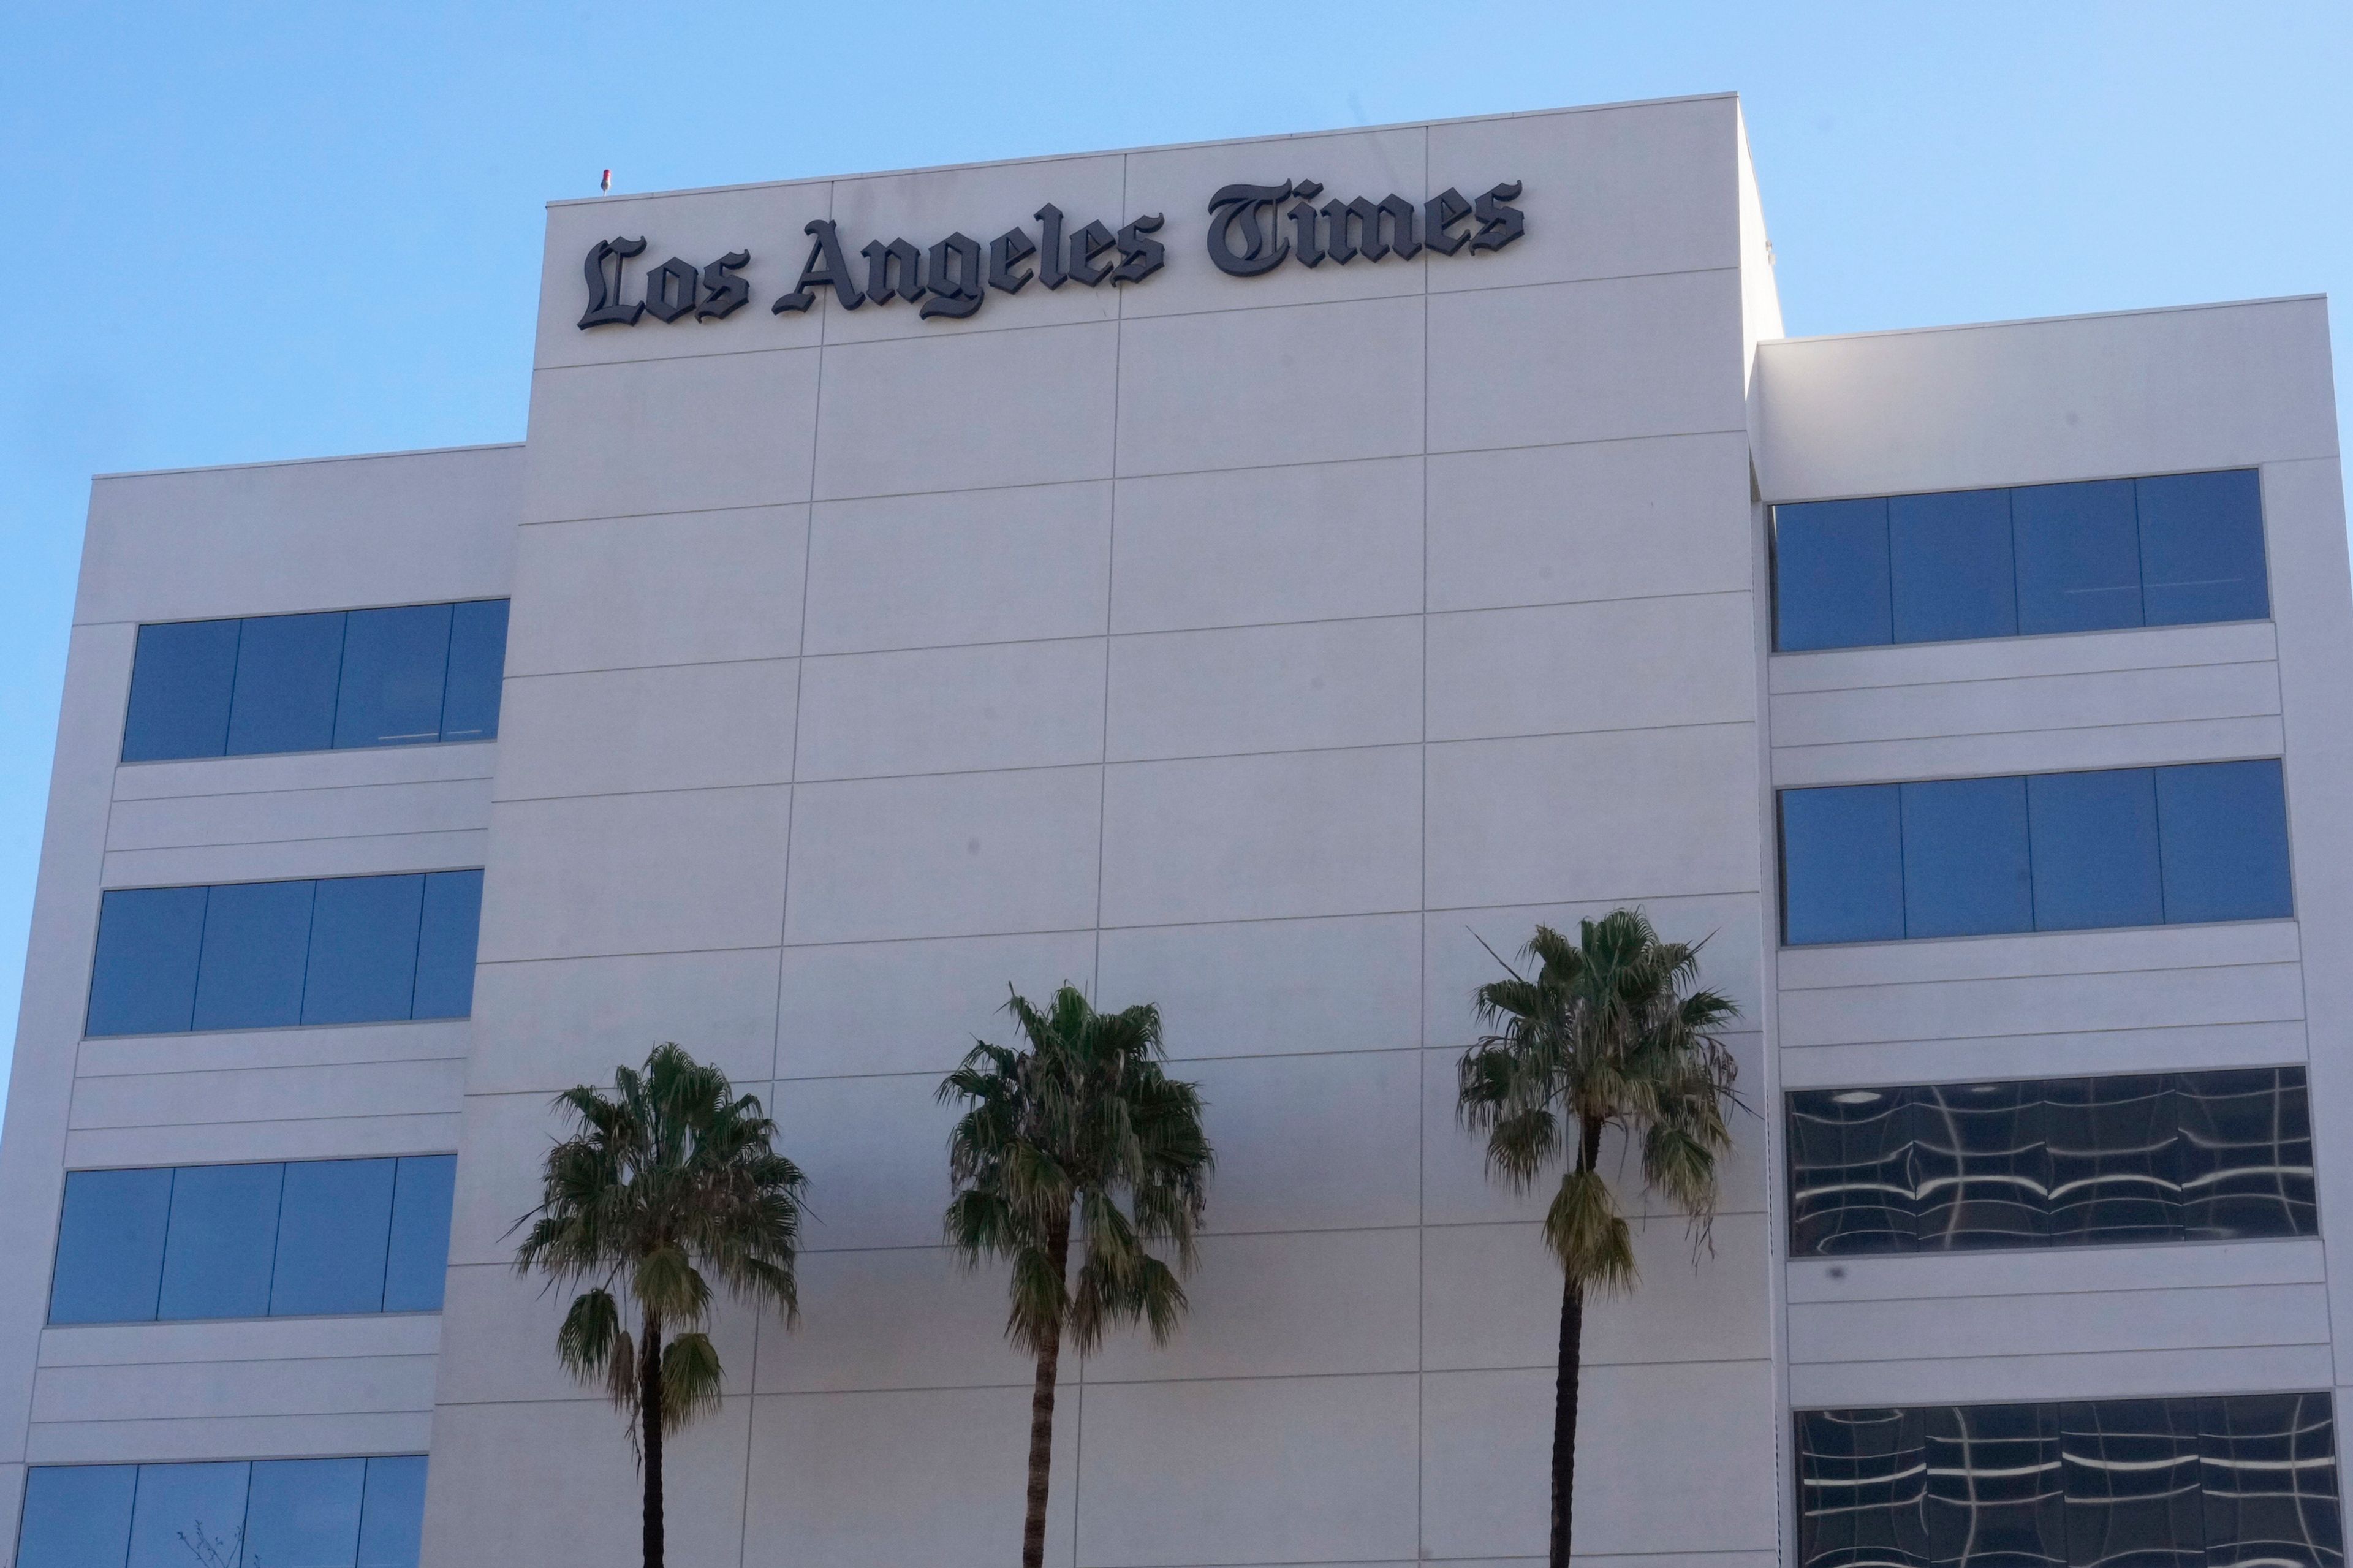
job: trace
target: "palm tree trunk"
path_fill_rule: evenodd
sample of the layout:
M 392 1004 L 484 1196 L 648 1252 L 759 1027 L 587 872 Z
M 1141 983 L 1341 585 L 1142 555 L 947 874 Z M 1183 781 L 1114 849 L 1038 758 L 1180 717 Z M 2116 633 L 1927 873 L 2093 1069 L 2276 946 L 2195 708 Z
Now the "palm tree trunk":
M 1059 1311 L 1046 1331 L 1038 1352 L 1032 1404 L 1028 1479 L 1022 1550 L 1022 1568 L 1042 1568 L 1047 1509 L 1049 1495 L 1052 1431 L 1062 1324 Z M 1056 1228 L 1049 1239 L 1050 1260 L 1056 1279 L 1066 1279 L 1070 1231 L 1066 1222 Z
M 643 1508 L 643 1568 L 664 1568 L 664 1542 L 661 1408 L 662 1399 L 660 1325 L 650 1310 L 645 1316 L 639 1352 L 639 1396 L 644 1479 Z
M 1581 1359 L 1581 1331 L 1584 1300 L 1582 1287 L 1574 1280 L 1565 1280 L 1560 1319 L 1554 1430 L 1551 1460 L 1552 1478 L 1549 1568 L 1568 1568 L 1571 1552 L 1573 1490 Z
M 1573 1276 L 1565 1278 L 1558 1341 L 1552 1462 L 1552 1486 L 1549 1568 L 1570 1568 L 1576 1443 L 1581 1365 L 1581 1342 L 1585 1281 Z M 1603 1123 L 1593 1117 L 1580 1115 L 1577 1169 L 1588 1173 L 1597 1167 Z

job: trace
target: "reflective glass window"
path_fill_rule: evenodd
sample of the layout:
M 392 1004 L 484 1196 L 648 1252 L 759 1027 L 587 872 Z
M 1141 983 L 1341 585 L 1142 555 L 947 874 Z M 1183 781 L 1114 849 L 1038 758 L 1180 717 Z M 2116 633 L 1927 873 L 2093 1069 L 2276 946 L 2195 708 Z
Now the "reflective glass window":
M 2027 779 L 2032 864 L 2034 930 L 2056 930 L 2161 924 L 2164 919 L 2154 772 L 2146 768 L 2034 775 Z
M 424 889 L 412 1016 L 421 1019 L 470 1016 L 478 948 L 482 873 L 479 868 L 429 873 Z
M 1922 1452 L 1926 1470 L 1923 1512 L 1928 1560 L 1935 1563 L 2061 1564 L 2068 1560 L 2057 1411 L 2048 1405 L 1932 1406 L 1925 1410 Z
M 2301 1067 L 2220 1070 L 2185 1075 L 2179 1093 L 2183 1234 L 2193 1239 L 2225 1239 L 2316 1234 L 2316 1213 L 2311 1125 L 2306 1072 Z
M 2047 1239 L 2050 1175 L 2042 1086 L 2029 1081 L 1929 1086 L 1903 1091 L 1915 1107 L 1913 1172 L 1918 1244 L 1923 1250 L 2027 1247 Z
M 209 1568 L 215 1563 L 232 1568 L 240 1563 L 250 1466 L 245 1462 L 144 1465 L 140 1469 L 127 1568 Z
M 241 623 L 229 619 L 145 625 L 138 632 L 121 756 L 124 763 L 218 756 L 225 753 Z
M 382 1306 L 396 1161 L 390 1159 L 300 1162 L 287 1166 L 274 1273 L 269 1295 L 269 1312 L 279 1316 L 376 1312 Z
M 2200 1474 L 2208 1562 L 2268 1568 L 2275 1564 L 2335 1568 L 2343 1562 L 2340 1506 L 2330 1398 L 2317 1393 L 2244 1395 L 2200 1402 Z
M 67 1174 L 48 1317 L 53 1323 L 140 1321 L 155 1318 L 171 1205 L 173 1171 L 165 1169 L 76 1171 Z
M 2304 1237 L 2318 1234 L 2306 1069 L 2288 1067 L 1791 1092 L 1787 1101 L 1791 1251 L 1795 1256 Z
M 2068 1563 L 2133 1565 L 2137 1568 L 2207 1568 L 2200 1455 L 2200 1401 L 2151 1399 L 2087 1402 L 2055 1406 L 2066 1518 L 2066 1557 Z
M 325 750 L 333 744 L 337 690 L 345 617 L 342 612 L 251 617 L 244 621 L 237 656 L 227 752 L 235 755 Z
M 1892 639 L 1887 503 L 1877 499 L 1779 505 L 1774 509 L 1777 647 L 1787 650 L 1884 645 Z
M 1917 1210 L 1913 1158 L 1915 1117 L 1912 1099 L 1905 1089 L 1863 1089 L 1793 1092 L 1788 1098 L 1788 1145 L 1792 1172 L 1790 1216 L 1793 1255 L 1911 1251 L 1917 1247 Z
M 2284 918 L 2293 913 L 2282 771 L 2277 760 L 2264 760 L 2166 767 L 2156 772 L 2167 921 L 2188 922 Z
M 2131 627 L 2143 625 L 2138 534 L 2131 480 L 2023 487 L 2010 492 L 2017 559 L 2020 631 L 2028 635 Z
M 109 889 L 102 896 L 86 1031 L 93 1036 L 186 1031 L 191 1026 L 207 889 L 197 888 Z
M 439 736 L 444 742 L 491 739 L 497 736 L 509 610 L 507 600 L 463 602 L 453 606 L 447 675 Z
M 446 604 L 350 612 L 346 629 L 334 742 L 339 747 L 414 744 L 439 740 L 451 626 L 451 606 Z
M 2009 490 L 1990 489 L 1895 497 L 1888 501 L 1889 544 L 1893 595 L 1893 641 L 1899 643 L 1969 639 L 2017 635 L 2019 626 Z
M 357 1555 L 367 1459 L 348 1458 L 253 1462 L 245 1524 L 245 1563 L 248 1568 L 353 1568 Z
M 1926 1422 L 1920 1410 L 1879 1408 L 1799 1412 L 1795 1417 L 1799 1499 L 1800 1561 L 1808 1568 L 1928 1563 L 1926 1511 Z
M 284 1166 L 273 1163 L 182 1167 L 174 1173 L 172 1203 L 157 1316 L 167 1321 L 267 1315 Z
M 448 1254 L 454 1182 L 455 1155 L 405 1156 L 398 1161 L 382 1303 L 385 1311 L 438 1311 L 442 1308 Z
M 138 1467 L 129 1465 L 34 1467 L 26 1474 L 15 1565 L 18 1568 L 112 1568 L 124 1562 L 128 1551 Z
M 2126 1075 L 2050 1080 L 2036 1086 L 2044 1100 L 2050 1168 L 2049 1237 L 2053 1245 L 2159 1243 L 2181 1239 L 2185 1163 L 2176 1075 Z
M 2255 469 L 2149 477 L 2136 481 L 2146 624 L 2158 626 L 2265 618 L 2269 611 L 2259 479 Z
M 315 883 L 304 880 L 224 885 L 208 889 L 192 1026 L 199 1030 L 290 1026 L 301 1021 L 307 945 Z
M 375 1457 L 367 1460 L 357 1568 L 418 1568 L 421 1553 L 421 1529 L 427 1465 L 425 1456 Z
M 419 922 L 424 875 L 329 879 L 319 883 L 311 922 L 301 1021 L 308 1025 L 409 1018 L 414 996 Z
M 1901 792 L 1905 934 L 1915 939 L 2031 930 L 2033 923 L 2024 779 L 2013 776 L 1905 784 Z
M 1779 798 L 1786 940 L 1792 944 L 1895 939 L 1905 935 L 1905 900 L 1899 786 L 1872 785 L 1785 791 Z
M 2343 1560 L 2331 1400 L 2326 1393 L 1811 1411 L 1795 1415 L 1802 1568 L 2063 1564 L 2084 1568 L 2338 1568 Z

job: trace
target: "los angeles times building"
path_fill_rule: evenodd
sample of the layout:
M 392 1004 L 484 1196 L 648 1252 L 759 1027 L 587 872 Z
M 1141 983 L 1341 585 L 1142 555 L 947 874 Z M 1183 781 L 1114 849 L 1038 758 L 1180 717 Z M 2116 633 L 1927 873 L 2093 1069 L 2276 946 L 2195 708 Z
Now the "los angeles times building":
M 0 1535 L 19 1568 L 186 1568 L 200 1545 L 266 1568 L 621 1563 L 635 1552 L 638 1483 L 620 1419 L 554 1354 L 562 1302 L 511 1268 L 561 1090 L 675 1039 L 764 1098 L 810 1183 L 799 1329 L 722 1310 L 724 1398 L 668 1453 L 671 1562 L 895 1568 L 1011 1562 L 1018 1542 L 1031 1365 L 1004 1341 L 1004 1281 L 945 1250 L 945 1072 L 1016 989 L 1156 1004 L 1219 1153 L 1187 1323 L 1165 1350 L 1127 1333 L 1064 1372 L 1046 1560 L 1080 1568 L 1503 1563 L 1543 1557 L 1559 1279 L 1527 1201 L 1493 1184 L 1454 1106 L 1471 994 L 1535 928 L 1638 906 L 1731 997 L 1743 1101 L 1709 1249 L 1623 1176 L 1642 1282 L 1588 1314 L 1575 1514 L 1580 1563 L 2340 1563 L 2337 1333 L 2353 1334 L 2353 1163 L 2324 1131 L 2353 1114 L 2352 616 L 2325 301 L 2301 298 L 1812 339 L 1787 337 L 1737 100 L 1719 97 L 552 205 L 523 444 L 99 478 L 92 490 L 0 1167 Z

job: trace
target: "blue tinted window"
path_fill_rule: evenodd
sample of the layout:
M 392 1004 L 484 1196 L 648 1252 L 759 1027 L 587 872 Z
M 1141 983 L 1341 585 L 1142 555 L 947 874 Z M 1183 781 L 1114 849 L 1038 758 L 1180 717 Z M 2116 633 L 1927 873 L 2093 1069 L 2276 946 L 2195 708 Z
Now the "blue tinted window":
M 459 603 L 453 610 L 440 737 L 445 742 L 492 739 L 497 736 L 509 608 L 506 599 Z
M 48 1320 L 56 1323 L 139 1321 L 155 1318 L 173 1184 L 171 1169 L 77 1171 L 67 1175 Z
M 2131 769 L 2038 775 L 2028 779 L 2036 929 L 2052 930 L 2148 925 L 2164 921 L 2158 851 L 2155 777 L 2151 769 Z
M 121 756 L 125 763 L 223 755 L 227 739 L 240 623 L 233 619 L 142 626 L 139 630 Z
M 375 1457 L 367 1461 L 364 1508 L 357 1568 L 418 1568 L 421 1553 L 421 1525 L 428 1460 L 423 1456 Z
M 1897 497 L 1888 502 L 1894 642 L 1905 643 L 2013 636 L 2019 631 L 2009 491 L 1995 489 Z
M 252 1568 L 352 1568 L 357 1554 L 366 1459 L 353 1458 L 254 1462 L 246 1514 L 245 1565 Z
M 37 1467 L 27 1471 L 16 1563 L 17 1568 L 119 1568 L 127 1555 L 138 1467 L 126 1465 Z
M 227 750 L 232 755 L 323 750 L 332 746 L 344 615 L 332 613 L 251 617 L 244 621 L 237 658 Z
M 250 1467 L 245 1462 L 144 1465 L 140 1468 L 128 1568 L 186 1568 L 216 1561 L 233 1567 L 239 1563 Z
M 1780 796 L 1786 938 L 1791 943 L 1870 941 L 1900 938 L 1905 934 L 1903 863 L 1897 785 L 1788 790 Z
M 1915 939 L 2031 930 L 2033 924 L 2024 779 L 2015 776 L 1906 784 L 1901 786 L 1905 934 Z
M 2287 917 L 2293 912 L 2282 773 L 2278 761 L 2253 761 L 2170 767 L 2157 770 L 2158 807 L 2163 865 L 2165 919 L 2172 923 Z
M 388 1311 L 437 1311 L 442 1309 L 452 1209 L 455 1157 L 451 1155 L 408 1156 L 400 1159 L 393 1206 L 388 1263 L 385 1272 L 383 1310 Z
M 269 1284 L 277 1234 L 283 1167 L 275 1163 L 184 1167 L 175 1172 L 158 1317 L 167 1321 L 266 1315 L 269 1305 Z
M 223 885 L 208 890 L 193 1021 L 194 1029 L 224 1029 L 291 1025 L 300 1022 L 314 883 L 308 881 Z
M 431 742 L 439 739 L 452 617 L 450 605 L 438 605 L 351 612 L 348 618 L 334 743 L 341 748 Z
M 470 1016 L 478 945 L 482 871 L 472 869 L 432 873 L 427 878 L 423 901 L 413 1016 L 419 1019 Z
M 1783 505 L 1774 508 L 1777 647 L 1788 650 L 1882 645 L 1892 639 L 1886 503 L 1883 499 Z
M 381 1310 L 396 1162 L 391 1159 L 300 1162 L 287 1166 L 274 1275 L 269 1295 L 269 1312 L 280 1316 L 374 1312 Z
M 2151 626 L 2261 619 L 2269 614 L 2259 479 L 2254 469 L 2146 478 L 2136 481 L 2146 620 Z
M 2019 577 L 2018 591 L 2020 630 L 2028 635 L 2139 626 L 2143 623 L 2138 540 L 2132 480 L 2111 480 L 2019 488 L 2010 493 Z
M 92 1036 L 185 1031 L 191 1026 L 207 889 L 199 888 L 111 889 L 103 894 L 86 1031 Z
M 302 1019 L 305 1024 L 361 1022 L 408 1018 L 412 1007 L 424 875 L 332 879 L 320 882 L 312 919 Z

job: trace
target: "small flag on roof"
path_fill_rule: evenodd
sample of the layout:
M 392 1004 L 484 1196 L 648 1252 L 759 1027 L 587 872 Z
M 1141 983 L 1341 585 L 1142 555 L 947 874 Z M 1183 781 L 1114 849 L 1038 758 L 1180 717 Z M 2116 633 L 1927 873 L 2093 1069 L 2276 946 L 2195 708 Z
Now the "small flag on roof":
M 612 178 L 612 171 L 608 167 L 603 171 L 599 185 L 600 193 L 609 194 Z

